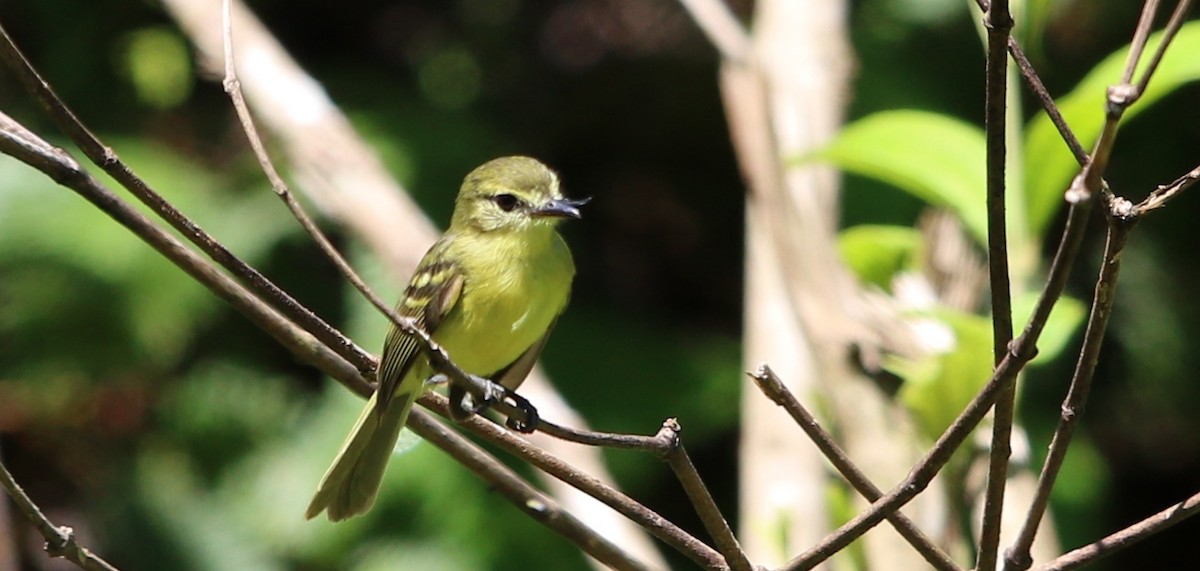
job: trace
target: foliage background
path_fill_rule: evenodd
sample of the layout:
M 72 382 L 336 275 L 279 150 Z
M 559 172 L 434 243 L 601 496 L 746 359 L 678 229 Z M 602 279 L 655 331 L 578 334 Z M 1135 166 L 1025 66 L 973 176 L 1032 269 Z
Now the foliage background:
M 650 433 L 667 415 L 681 418 L 694 459 L 729 515 L 735 515 L 743 195 L 716 89 L 716 56 L 678 5 L 666 0 L 292 2 L 261 0 L 250 5 L 372 141 L 434 220 L 444 226 L 462 174 L 490 157 L 513 153 L 536 155 L 558 169 L 571 195 L 596 197 L 582 221 L 565 229 L 580 268 L 572 304 L 545 353 L 544 364 L 563 392 L 598 429 Z M 361 403 L 292 359 L 266 337 L 82 201 L 11 159 L 0 159 L 0 452 L 35 499 L 122 569 L 385 569 L 584 569 L 583 558 L 569 545 L 522 516 L 430 446 L 418 446 L 393 465 L 377 510 L 342 526 L 302 522 L 303 505 Z M 383 321 L 353 296 L 270 194 L 217 82 L 195 78 L 189 46 L 154 2 L 55 0 L 48 2 L 0 2 L 0 21 L 79 115 L 158 189 L 296 296 L 373 350 L 383 337 Z M 1130 245 L 1112 329 L 1097 374 L 1094 397 L 1055 500 L 1059 529 L 1068 547 L 1139 519 L 1200 488 L 1200 356 L 1190 341 L 1200 335 L 1200 306 L 1190 292 L 1200 283 L 1192 216 L 1197 199 L 1189 195 L 1144 223 Z M 850 116 L 914 107 L 982 123 L 983 54 L 966 4 L 920 0 L 860 0 L 848 14 L 859 65 Z M 1200 90 L 1193 84 L 1174 93 L 1125 128 L 1107 179 L 1134 198 L 1196 166 L 1200 144 Z M 1133 3 L 1057 2 L 1032 55 L 1052 93 L 1066 93 L 1098 60 L 1127 42 L 1138 8 Z M 608 458 L 625 491 L 697 533 L 703 533 L 668 470 L 649 457 L 614 453 Z M 911 223 L 923 205 L 889 187 L 853 176 L 845 178 L 844 223 Z M 1044 450 L 1072 364 L 1066 356 L 1028 376 L 1020 409 L 1038 455 Z M 1181 562 L 1200 535 L 1200 524 L 1190 521 L 1103 564 L 1108 569 Z M 45 134 L 54 128 L 0 71 L 0 108 Z M 385 276 L 355 244 L 343 241 L 378 290 L 394 296 L 405 276 Z M 1091 243 L 1071 294 L 1089 300 L 1099 244 Z M 18 522 L 23 569 L 52 568 L 36 550 L 38 540 Z M 745 17 L 752 7 L 742 0 L 732 4 Z

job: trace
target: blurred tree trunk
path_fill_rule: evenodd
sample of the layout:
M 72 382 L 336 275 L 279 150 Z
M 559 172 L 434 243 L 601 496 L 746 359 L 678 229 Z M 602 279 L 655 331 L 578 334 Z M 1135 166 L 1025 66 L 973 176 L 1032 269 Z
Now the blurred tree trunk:
M 750 370 L 767 361 L 799 398 L 824 414 L 823 420 L 852 458 L 880 488 L 887 489 L 904 477 L 919 455 L 917 434 L 905 411 L 858 368 L 855 355 L 878 353 L 891 332 L 905 327 L 885 316 L 878 317 L 839 258 L 836 243 L 838 216 L 838 179 L 833 168 L 798 165 L 794 159 L 825 145 L 842 125 L 852 61 L 845 25 L 847 3 L 792 0 L 762 0 L 756 4 L 751 59 L 744 65 L 728 61 L 721 74 L 725 105 L 740 163 L 748 184 L 746 253 L 745 364 Z M 813 545 L 843 518 L 853 514 L 830 514 L 828 469 L 818 452 L 789 417 L 747 383 L 742 398 L 741 537 L 753 561 L 773 567 Z M 886 524 L 865 535 L 867 569 L 923 569 L 927 564 Z M 933 537 L 942 537 L 945 519 L 944 495 L 934 486 L 904 510 Z

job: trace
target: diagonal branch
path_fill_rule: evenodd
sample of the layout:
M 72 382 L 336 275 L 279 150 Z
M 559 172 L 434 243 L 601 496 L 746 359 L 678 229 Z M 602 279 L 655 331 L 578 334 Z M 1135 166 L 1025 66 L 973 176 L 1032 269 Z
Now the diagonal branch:
M 1071 551 L 1047 563 L 1036 567 L 1037 571 L 1065 571 L 1081 567 L 1134 544 L 1200 513 L 1200 492 L 1141 521 L 1083 547 Z
M 750 375 L 756 385 L 769 399 L 786 410 L 849 484 L 866 499 L 873 502 L 881 497 L 882 493 L 850 459 L 842 449 L 792 393 L 769 366 L 765 364 Z M 953 571 L 961 568 L 914 524 L 916 523 L 898 511 L 887 516 L 888 520 L 895 528 L 925 559 L 933 567 L 941 571 Z
M 226 301 L 300 360 L 321 370 L 360 396 L 369 396 L 373 388 L 353 365 L 296 325 L 113 193 L 84 170 L 64 151 L 46 142 L 0 112 L 0 151 L 36 168 L 57 182 L 73 190 L 137 236 L 216 295 Z M 474 416 L 465 426 L 516 455 L 613 506 L 653 532 L 663 540 L 708 569 L 725 569 L 724 561 L 718 553 L 642 505 L 596 479 L 583 473 L 489 421 Z M 555 518 L 559 527 L 550 526 L 569 538 L 590 537 L 579 545 L 581 549 L 602 561 L 613 550 L 590 529 L 584 530 L 572 519 Z M 421 398 L 422 405 L 445 409 L 445 397 L 427 393 Z M 467 449 L 475 445 L 454 434 L 452 455 L 470 453 Z M 414 433 L 426 435 L 417 420 L 427 413 L 415 410 L 410 417 Z M 501 489 L 511 489 L 510 484 L 501 478 L 488 478 L 489 484 Z M 515 489 L 505 497 L 522 497 Z M 529 497 L 527 501 L 536 501 L 538 497 Z
M 810 569 L 843 548 L 882 521 L 924 490 L 979 423 L 1003 390 L 1036 353 L 1036 344 L 1055 304 L 1065 288 L 1067 277 L 1076 260 L 1085 230 L 1092 201 L 1090 195 L 1078 197 L 1070 205 L 1066 226 L 1062 235 L 1043 290 L 1021 336 L 1014 341 L 1004 359 L 999 363 L 990 379 L 904 480 L 881 498 L 872 503 L 869 509 L 845 524 L 809 550 L 791 560 L 783 569 L 787 571 Z
M 100 167 L 181 234 L 246 284 L 259 296 L 270 301 L 293 320 L 358 368 L 360 372 L 367 373 L 373 366 L 373 358 L 350 340 L 236 256 L 152 189 L 120 160 L 115 151 L 101 142 L 78 118 L 56 94 L 19 50 L 6 30 L 0 25 L 0 58 L 12 72 L 22 86 L 45 110 L 90 160 Z
M 45 539 L 45 550 L 52 557 L 61 557 L 87 571 L 116 571 L 118 570 L 106 561 L 78 543 L 72 528 L 65 526 L 56 526 L 49 520 L 15 480 L 4 464 L 0 461 L 0 485 L 12 499 L 17 508 Z

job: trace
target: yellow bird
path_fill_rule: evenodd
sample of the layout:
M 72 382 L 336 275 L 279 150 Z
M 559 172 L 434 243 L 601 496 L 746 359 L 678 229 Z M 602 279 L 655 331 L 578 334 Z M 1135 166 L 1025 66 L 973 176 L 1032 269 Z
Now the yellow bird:
M 554 322 L 566 306 L 575 270 L 570 250 L 555 228 L 562 219 L 580 217 L 579 209 L 586 201 L 563 198 L 556 174 L 534 158 L 502 157 L 485 163 L 467 175 L 458 194 L 450 227 L 425 255 L 396 307 L 397 314 L 410 317 L 447 351 L 453 361 L 466 372 L 489 378 L 513 390 L 525 379 L 543 349 Z M 378 386 L 320 484 L 305 513 L 308 520 L 325 511 L 332 522 L 366 513 L 373 506 L 389 459 L 415 400 L 424 392 L 427 380 L 436 373 L 414 339 L 393 325 L 385 340 L 377 376 Z

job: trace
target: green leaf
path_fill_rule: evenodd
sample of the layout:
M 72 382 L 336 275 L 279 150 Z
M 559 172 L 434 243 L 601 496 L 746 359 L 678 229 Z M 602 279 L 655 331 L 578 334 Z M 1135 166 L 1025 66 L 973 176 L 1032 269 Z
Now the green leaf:
M 1060 297 L 1052 311 L 1037 343 L 1038 353 L 1030 365 L 1038 365 L 1050 362 L 1063 351 L 1083 322 L 1087 314 L 1087 307 L 1082 301 L 1064 295 Z M 1016 297 L 1013 302 L 1014 326 L 1019 329 L 1023 327 L 1032 313 L 1039 295 L 1035 292 L 1027 292 Z
M 992 352 L 992 334 L 990 320 L 984 317 L 946 310 L 939 310 L 930 315 L 930 319 L 949 327 L 954 337 L 953 347 L 946 352 L 915 361 L 891 357 L 884 365 L 904 380 L 899 395 L 900 399 L 913 413 L 924 434 L 930 438 L 937 438 L 970 401 L 991 376 L 993 359 Z
M 923 243 L 920 233 L 913 228 L 901 226 L 875 225 L 859 225 L 846 229 L 840 233 L 838 245 L 842 257 L 854 273 L 862 282 L 875 285 L 886 291 L 890 291 L 893 278 L 898 272 L 916 267 Z
M 1077 173 L 1079 166 L 1046 114 L 1042 113 L 1033 119 L 1027 129 L 1025 146 L 1027 199 L 1031 232 L 1040 235 L 1063 202 L 1063 194 L 1072 177 Z M 1104 59 L 1067 95 L 1058 100 L 1057 104 L 1065 119 L 1086 149 L 1092 148 L 1104 123 L 1104 109 L 1107 87 L 1120 81 L 1129 48 L 1125 48 Z M 1200 79 L 1200 29 L 1200 22 L 1194 21 L 1185 25 L 1175 38 L 1141 99 L 1126 112 L 1125 120 L 1132 119 L 1151 105 L 1185 84 Z M 1161 40 L 1161 33 L 1150 37 L 1146 52 L 1151 55 Z
M 876 179 L 892 185 L 931 204 L 949 208 L 962 220 L 969 231 L 982 243 L 986 242 L 985 167 L 985 138 L 981 130 L 967 123 L 939 114 L 914 110 L 897 110 L 877 113 L 856 121 L 843 130 L 830 146 L 803 160 L 818 159 L 828 161 L 849 172 Z

